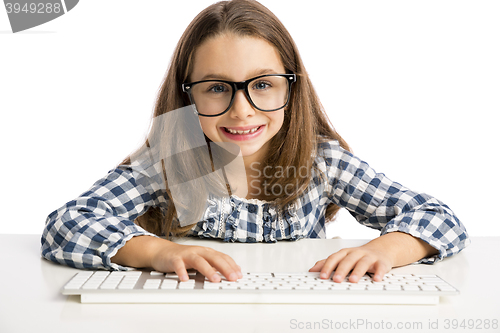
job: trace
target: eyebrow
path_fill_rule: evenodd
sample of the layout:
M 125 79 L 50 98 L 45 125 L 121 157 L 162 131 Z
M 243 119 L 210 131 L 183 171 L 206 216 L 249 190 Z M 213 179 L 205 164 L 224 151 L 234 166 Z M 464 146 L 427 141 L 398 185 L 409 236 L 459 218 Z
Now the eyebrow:
M 223 74 L 211 73 L 204 76 L 202 77 L 200 81 L 212 79 L 217 79 L 231 81 L 229 77 Z M 278 74 L 275 70 L 271 69 L 258 69 L 250 73 L 249 78 L 261 75 L 268 74 Z

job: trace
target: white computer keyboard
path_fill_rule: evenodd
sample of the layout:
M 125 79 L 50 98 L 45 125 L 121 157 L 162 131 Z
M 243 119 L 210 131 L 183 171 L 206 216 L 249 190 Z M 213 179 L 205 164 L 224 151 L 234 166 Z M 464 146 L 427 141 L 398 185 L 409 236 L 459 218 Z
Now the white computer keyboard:
M 182 283 L 175 274 L 145 271 L 79 271 L 62 289 L 63 295 L 81 295 L 81 303 L 265 303 L 338 304 L 438 304 L 440 296 L 458 295 L 459 291 L 436 275 L 400 274 L 387 274 L 381 282 L 374 282 L 370 276 L 366 275 L 357 283 L 351 283 L 346 279 L 339 284 L 329 279 L 319 279 L 319 273 L 244 273 L 243 278 L 233 282 L 223 279 L 218 283 L 209 282 L 201 273 L 189 272 L 190 280 Z

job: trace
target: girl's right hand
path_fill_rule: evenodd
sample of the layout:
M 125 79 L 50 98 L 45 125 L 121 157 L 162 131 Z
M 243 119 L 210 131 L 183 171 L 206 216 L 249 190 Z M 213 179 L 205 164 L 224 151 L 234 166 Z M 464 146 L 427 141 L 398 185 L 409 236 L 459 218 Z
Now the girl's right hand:
M 153 269 L 162 272 L 175 272 L 181 281 L 186 281 L 189 279 L 187 269 L 191 268 L 197 270 L 212 282 L 220 282 L 221 278 L 217 271 L 219 271 L 227 280 L 234 281 L 242 277 L 241 267 L 237 265 L 231 257 L 223 253 L 217 251 L 211 248 L 199 246 L 183 245 L 168 241 L 164 242 L 153 251 L 151 259 L 151 265 Z

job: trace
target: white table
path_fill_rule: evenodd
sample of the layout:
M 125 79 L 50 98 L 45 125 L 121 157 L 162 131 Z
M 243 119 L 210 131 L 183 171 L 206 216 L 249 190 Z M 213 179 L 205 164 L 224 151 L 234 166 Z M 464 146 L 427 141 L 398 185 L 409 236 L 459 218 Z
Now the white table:
M 438 306 L 356 305 L 303 305 L 213 304 L 81 304 L 76 296 L 63 296 L 59 290 L 77 270 L 49 262 L 40 257 L 40 235 L 0 235 L 0 245 L 2 260 L 0 267 L 0 333 L 23 332 L 142 332 L 298 332 L 322 331 L 329 332 L 387 332 L 381 328 L 392 324 L 391 332 L 499 332 L 500 328 L 485 330 L 486 320 L 500 320 L 500 261 L 497 255 L 500 245 L 500 237 L 472 238 L 472 244 L 461 253 L 434 265 L 413 265 L 392 269 L 398 273 L 437 274 L 459 289 L 462 295 L 443 298 Z M 283 241 L 273 244 L 224 243 L 220 241 L 189 239 L 180 243 L 208 246 L 232 256 L 244 271 L 270 271 L 279 272 L 306 271 L 317 261 L 342 248 L 363 245 L 365 240 L 343 240 L 339 239 L 321 240 L 304 239 L 296 242 Z M 453 320 L 458 320 L 458 324 L 474 319 L 474 325 L 482 324 L 483 330 L 452 329 Z M 307 325 L 316 326 L 317 330 L 307 329 Z

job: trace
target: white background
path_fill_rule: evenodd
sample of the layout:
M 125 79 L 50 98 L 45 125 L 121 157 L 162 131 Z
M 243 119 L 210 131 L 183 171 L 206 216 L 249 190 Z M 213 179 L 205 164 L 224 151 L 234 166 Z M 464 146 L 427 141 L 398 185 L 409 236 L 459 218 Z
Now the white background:
M 498 158 L 500 103 L 500 1 L 313 1 L 282 1 L 262 0 L 283 22 L 295 39 L 308 72 L 333 125 L 352 147 L 355 153 L 378 171 L 410 188 L 431 194 L 450 206 L 466 226 L 471 236 L 500 236 Z M 142 143 L 148 128 L 156 96 L 176 43 L 189 22 L 212 1 L 177 1 L 85 0 L 61 18 L 23 32 L 12 34 L 5 10 L 0 6 L 0 138 L 1 156 L 0 233 L 41 233 L 48 214 L 86 190 Z M 374 238 L 379 233 L 359 225 L 347 212 L 342 212 L 336 223 L 329 225 L 329 235 L 347 238 Z

